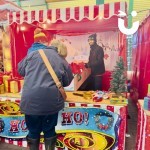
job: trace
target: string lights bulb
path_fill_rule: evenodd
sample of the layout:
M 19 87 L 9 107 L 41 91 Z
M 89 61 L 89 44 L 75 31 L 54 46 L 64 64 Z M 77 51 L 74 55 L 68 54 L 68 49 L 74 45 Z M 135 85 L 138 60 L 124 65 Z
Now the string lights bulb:
M 51 22 L 51 20 L 49 19 L 47 19 L 47 23 L 50 24 Z
M 99 16 L 99 20 L 102 20 L 102 16 Z
M 24 26 L 20 26 L 20 30 L 23 31 L 27 30 L 26 29 L 26 27 Z
M 43 28 L 46 29 L 47 25 L 45 24 L 43 24 Z

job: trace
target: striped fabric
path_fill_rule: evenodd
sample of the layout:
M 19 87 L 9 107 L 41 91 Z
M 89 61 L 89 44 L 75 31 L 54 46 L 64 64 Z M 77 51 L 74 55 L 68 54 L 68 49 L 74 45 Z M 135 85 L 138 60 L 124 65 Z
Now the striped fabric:
M 90 20 L 94 20 L 98 18 L 101 18 L 108 19 L 114 15 L 117 15 L 119 10 L 126 12 L 126 3 L 124 2 L 117 2 L 115 3 L 106 4 L 98 5 L 87 6 L 81 7 L 63 8 L 58 9 L 42 10 L 28 11 L 14 12 L 10 12 L 8 15 L 8 24 L 12 24 L 14 22 L 21 24 L 24 22 L 31 23 L 35 21 L 37 21 L 41 23 L 46 22 L 44 21 L 49 20 L 52 22 L 50 23 L 55 23 L 59 20 L 64 21 L 62 22 L 67 22 L 72 19 L 79 22 L 80 21 L 85 18 L 89 19 Z
M 11 2 L 3 0 L 0 0 L 0 24 L 5 24 L 7 21 L 7 13 L 9 12 L 20 11 L 23 10 L 16 5 Z

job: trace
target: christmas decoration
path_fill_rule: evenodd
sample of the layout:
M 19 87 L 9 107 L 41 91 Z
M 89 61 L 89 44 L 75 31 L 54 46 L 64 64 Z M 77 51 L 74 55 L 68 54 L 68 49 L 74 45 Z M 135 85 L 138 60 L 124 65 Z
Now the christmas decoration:
M 119 57 L 118 61 L 116 63 L 115 69 L 113 71 L 111 77 L 112 78 L 110 82 L 110 91 L 116 93 L 118 95 L 122 93 L 127 92 L 126 83 L 127 78 L 126 77 L 126 69 L 124 65 L 124 62 L 122 57 Z
M 107 112 L 101 112 L 99 113 L 98 113 L 94 116 L 95 120 L 95 122 L 98 128 L 102 130 L 107 130 L 111 128 L 113 124 L 114 120 L 113 116 Z M 103 119 L 100 119 L 102 116 L 105 117 L 109 118 L 107 119 L 107 123 L 103 123 L 102 124 L 102 120 L 103 120 L 103 122 L 105 121 Z

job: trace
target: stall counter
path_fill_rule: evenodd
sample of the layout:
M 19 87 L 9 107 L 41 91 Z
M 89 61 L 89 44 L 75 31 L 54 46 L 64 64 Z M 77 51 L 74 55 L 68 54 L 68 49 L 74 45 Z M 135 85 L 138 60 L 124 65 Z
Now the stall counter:
M 60 111 L 59 115 L 58 124 L 56 127 L 56 130 L 58 134 L 57 150 L 63 150 L 64 148 L 67 150 L 71 150 L 83 147 L 87 150 L 93 149 L 93 145 L 95 150 L 100 147 L 102 149 L 108 149 L 112 148 L 114 150 L 125 150 L 125 142 L 126 124 L 127 108 L 127 104 L 121 104 L 123 105 L 117 104 L 115 105 L 111 104 L 109 100 L 103 100 L 100 102 L 94 102 L 91 100 L 86 100 L 81 96 L 77 96 L 72 93 L 74 92 L 67 92 L 68 97 L 66 103 L 65 101 L 65 106 L 64 110 Z M 11 134 L 11 137 L 7 136 L 2 136 L 1 137 L 2 133 L 0 133 L 1 138 L 0 139 L 5 142 L 23 147 L 27 147 L 27 143 L 24 137 L 28 134 L 24 131 L 16 134 L 16 133 Z M 5 93 L 0 95 L 0 100 L 3 101 L 8 100 L 12 102 L 20 103 L 20 94 Z M 72 124 L 67 124 L 66 117 L 71 111 L 72 115 L 69 120 L 72 120 Z M 44 150 L 44 145 L 42 141 L 40 145 L 40 150 Z M 80 143 L 79 147 L 75 144 L 73 144 L 74 139 L 78 143 Z M 19 119 L 24 123 L 24 118 Z M 98 141 L 102 141 L 100 146 Z M 12 122 L 13 117 L 9 119 Z M 20 134 L 21 138 L 16 136 Z M 2 114 L 0 119 L 3 119 Z M 20 127 L 19 131 L 23 129 Z M 25 129 L 24 125 L 21 126 Z M 89 141 L 88 143 L 87 145 L 87 141 Z M 16 115 L 15 118 L 16 121 Z M 105 120 L 105 122 L 102 121 Z M 4 120 L 5 122 L 5 117 Z M 81 139 L 82 136 L 82 141 Z

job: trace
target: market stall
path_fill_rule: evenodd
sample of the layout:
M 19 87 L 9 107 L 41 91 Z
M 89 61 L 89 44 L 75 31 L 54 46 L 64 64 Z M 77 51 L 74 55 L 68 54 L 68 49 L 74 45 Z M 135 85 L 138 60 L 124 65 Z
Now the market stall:
M 67 150 L 72 150 L 78 148 L 87 149 L 89 150 L 94 148 L 95 149 L 99 148 L 104 149 L 114 149 L 121 150 L 125 149 L 125 141 L 126 125 L 127 103 L 117 104 L 111 104 L 109 100 L 104 100 L 101 102 L 93 102 L 92 99 L 87 100 L 87 102 L 79 96 L 73 96 L 71 92 L 67 93 L 68 97 L 67 101 L 65 104 L 65 109 L 59 112 L 59 116 L 58 123 L 56 127 L 56 131 L 58 134 L 58 138 L 56 146 L 58 150 L 62 150 L 65 146 Z M 27 147 L 27 143 L 25 139 L 26 135 L 27 135 L 28 131 L 25 124 L 24 117 L 19 110 L 20 94 L 1 94 L 1 100 L 0 105 L 5 106 L 5 110 L 0 116 L 0 137 L 1 141 L 11 144 L 17 145 L 23 147 Z M 40 149 L 43 150 L 44 146 L 43 142 L 41 139 Z M 8 106 L 9 107 L 13 108 L 13 111 L 7 110 Z
M 70 48 L 72 56 L 66 59 L 71 63 L 79 62 L 77 63 L 79 70 L 74 70 L 78 72 L 75 76 L 73 83 L 73 92 L 67 92 L 67 99 L 65 105 L 65 109 L 59 112 L 59 119 L 56 129 L 58 134 L 58 138 L 56 146 L 58 150 L 64 149 L 64 147 L 69 150 L 82 149 L 87 150 L 100 148 L 101 149 L 116 149 L 121 150 L 125 149 L 126 116 L 127 100 L 123 100 L 119 98 L 115 98 L 116 101 L 112 103 L 109 98 L 110 96 L 108 90 L 110 82 L 110 75 L 118 56 L 122 56 L 125 60 L 125 36 L 122 35 L 118 29 L 118 11 L 120 10 L 126 13 L 126 3 L 114 3 L 94 6 L 90 6 L 58 9 L 24 12 L 9 13 L 9 19 L 12 65 L 12 73 L 1 74 L 7 93 L 0 95 L 1 101 L 1 128 L 0 132 L 1 140 L 17 145 L 26 147 L 27 145 L 25 138 L 28 132 L 26 128 L 23 116 L 19 111 L 18 104 L 20 101 L 20 96 L 19 92 L 23 83 L 23 79 L 17 74 L 17 64 L 27 53 L 28 48 L 30 47 L 34 40 L 34 31 L 37 27 L 45 30 L 49 36 L 49 40 L 54 38 L 59 39 L 65 43 L 69 50 Z M 86 92 L 87 91 L 82 92 L 76 91 L 81 84 L 83 83 L 90 73 L 90 71 L 85 69 L 81 62 L 86 61 L 89 54 L 87 49 L 89 49 L 86 44 L 88 35 L 96 32 L 98 36 L 98 42 L 105 50 L 105 58 L 106 72 L 103 79 L 103 88 L 106 92 L 98 91 L 93 93 L 92 91 Z M 76 47 L 77 43 L 76 42 L 80 43 L 80 47 Z M 44 145 L 41 143 L 41 149 L 44 149 Z M 8 120 L 6 124 L 6 116 Z M 101 143 L 97 141 L 102 141 Z
M 150 58 L 150 54 L 149 50 L 150 44 L 150 39 L 149 35 L 150 31 L 150 13 L 148 13 L 146 18 L 143 21 L 140 26 L 138 31 L 134 34 L 133 39 L 132 61 L 132 66 L 133 68 L 131 82 L 132 80 L 132 85 L 131 85 L 133 90 L 131 95 L 133 100 L 136 102 L 138 101 L 138 98 L 143 99 L 144 95 L 145 97 L 147 93 L 148 84 L 150 83 L 150 77 L 149 79 L 150 71 L 149 66 Z M 138 92 L 138 96 L 137 94 Z
M 137 131 L 136 146 L 136 150 L 147 150 L 149 149 L 150 139 L 150 111 L 146 110 L 144 107 L 144 100 L 142 99 L 140 100 L 138 100 L 138 122 Z

